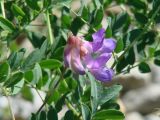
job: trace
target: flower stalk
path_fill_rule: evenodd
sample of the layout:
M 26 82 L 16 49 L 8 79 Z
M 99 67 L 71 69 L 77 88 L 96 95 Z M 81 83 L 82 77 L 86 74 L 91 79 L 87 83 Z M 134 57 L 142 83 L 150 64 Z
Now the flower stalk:
M 1 0 L 1 7 L 3 18 L 6 18 L 4 5 L 4 0 Z
M 48 29 L 49 41 L 51 45 L 52 45 L 54 41 L 53 37 L 53 33 L 52 29 L 51 24 L 49 13 L 49 10 L 46 11 L 46 16 Z

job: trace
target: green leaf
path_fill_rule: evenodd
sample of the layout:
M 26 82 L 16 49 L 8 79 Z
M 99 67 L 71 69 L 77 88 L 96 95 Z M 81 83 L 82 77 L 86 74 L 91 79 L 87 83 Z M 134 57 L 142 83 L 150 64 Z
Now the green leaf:
M 160 50 L 156 50 L 158 51 L 155 51 L 154 56 L 155 58 L 160 59 Z
M 37 115 L 32 113 L 30 120 L 38 120 Z
M 157 10 L 160 5 L 160 1 L 158 0 L 154 0 L 152 6 L 153 4 L 152 8 L 154 12 L 153 13 Z
M 16 95 L 17 94 L 22 90 L 24 83 L 24 79 L 21 79 L 18 83 L 11 87 L 12 89 L 12 95 Z
M 33 94 L 30 88 L 26 86 L 24 86 L 21 91 L 21 94 L 22 98 L 28 101 L 33 102 Z
M 1 27 L 5 30 L 9 31 L 10 32 L 14 32 L 16 29 L 14 25 L 12 24 L 13 23 L 8 20 L 2 17 L 0 17 L 0 27 Z
M 43 58 L 46 51 L 47 45 L 46 46 L 47 42 L 45 40 L 40 49 L 36 49 L 31 53 L 29 55 L 23 63 L 22 68 L 21 66 L 22 70 L 24 70 L 25 71 L 33 67 L 36 62 L 38 62 Z
M 40 8 L 38 4 L 38 1 L 40 0 L 33 0 L 35 1 L 31 0 L 25 0 L 27 4 L 31 9 L 36 10 L 40 10 Z M 48 1 L 49 0 L 47 0 L 47 1 Z
M 46 112 L 45 111 L 41 111 L 39 118 L 39 120 L 46 120 L 47 119 Z
M 67 7 L 63 7 L 62 11 L 61 24 L 61 25 L 63 28 L 67 28 L 68 29 L 70 27 L 72 18 L 70 18 L 72 17 L 68 15 L 70 11 L 69 10 Z
M 146 9 L 147 7 L 147 5 L 145 4 L 146 3 L 141 0 L 128 0 L 128 4 L 133 6 L 138 9 Z
M 125 56 L 120 60 L 119 60 L 116 66 L 116 70 L 118 73 L 122 71 L 122 70 L 128 66 L 126 65 L 130 65 L 129 64 Z
M 43 2 L 43 6 L 45 7 L 49 7 L 47 6 L 51 5 L 51 0 L 44 0 Z M 30 1 L 31 1 L 32 0 L 30 0 Z
M 56 59 L 62 61 L 63 59 L 64 50 L 64 46 L 60 46 L 62 47 L 57 48 L 53 54 L 54 59 Z
M 22 66 L 22 69 L 26 71 L 27 70 L 34 66 L 35 63 L 40 61 L 43 57 L 43 56 L 40 50 L 38 49 L 36 49 L 30 54 L 29 55 L 24 62 Z
M 62 26 L 65 28 L 69 28 L 71 24 L 71 17 L 67 15 L 64 15 L 61 17 L 62 21 Z
M 116 53 L 118 53 L 122 51 L 124 47 L 123 40 L 124 39 L 119 39 L 117 42 L 115 50 Z
M 11 8 L 14 14 L 18 17 L 18 16 L 25 17 L 25 14 L 23 10 L 15 4 L 13 4 Z
M 129 49 L 128 53 L 126 53 L 125 58 L 127 63 L 131 65 L 133 65 L 135 62 L 135 55 L 134 48 L 133 47 Z
M 47 118 L 49 118 L 46 120 L 58 120 L 58 116 L 56 111 L 51 105 L 47 114 Z
M 57 0 L 59 1 L 55 0 L 53 1 L 52 2 L 53 5 L 60 6 L 69 5 L 69 3 L 73 0 Z
M 91 97 L 90 99 L 91 93 L 91 86 L 87 86 L 89 87 L 85 88 L 83 96 L 82 95 L 81 99 L 83 103 L 90 102 Z
M 154 64 L 158 65 L 159 67 L 160 65 L 160 60 L 159 59 L 155 59 L 154 62 Z
M 66 95 L 69 93 L 66 93 L 56 102 L 55 107 L 58 113 L 59 112 L 61 111 L 63 106 L 65 103 Z
M 128 14 L 125 12 L 121 12 L 123 13 L 120 13 L 116 16 L 115 21 L 113 24 L 112 28 L 113 32 L 117 32 L 116 31 L 124 26 L 128 18 Z
M 96 10 L 94 18 L 94 24 L 93 22 L 94 26 L 100 25 L 98 24 L 101 24 L 103 17 L 103 8 L 101 6 L 101 8 Z
M 45 40 L 47 38 L 40 33 L 38 32 L 27 32 L 27 35 L 30 41 L 35 48 L 38 48 L 36 47 L 40 48 L 40 47 L 43 43 Z
M 0 83 L 3 82 L 9 78 L 10 72 L 10 67 L 8 63 L 7 62 L 3 62 L 5 63 L 0 64 Z
M 33 78 L 32 82 L 33 84 L 37 84 L 39 81 L 40 80 L 42 79 L 42 71 L 40 65 L 37 63 L 36 62 L 34 69 L 32 70 L 33 74 Z
M 102 3 L 101 4 L 101 0 L 93 0 L 93 2 L 96 7 L 96 8 L 100 8 Z
M 33 69 L 25 72 L 24 77 L 26 80 L 27 81 L 30 83 L 32 83 L 34 85 L 38 83 L 42 78 L 42 71 L 40 65 L 37 63 L 36 63 Z
M 69 110 L 65 113 L 64 120 L 75 120 L 74 117 L 74 115 L 72 111 L 70 110 Z
M 18 83 L 19 82 L 23 79 L 23 73 L 21 72 L 19 72 L 14 74 L 9 78 L 10 79 L 6 81 L 5 84 L 6 87 L 11 87 Z
M 155 48 L 151 46 L 152 47 L 148 47 L 148 56 L 151 58 L 153 58 L 155 53 Z
M 120 106 L 115 99 L 114 97 L 113 99 L 112 99 L 109 101 L 105 103 L 101 106 L 101 110 L 112 109 L 120 110 Z
M 9 56 L 8 61 L 12 70 L 16 70 L 19 66 L 20 67 L 22 61 L 24 56 L 25 51 L 22 51 L 25 49 L 21 49 L 17 52 L 14 52 Z
M 134 15 L 137 21 L 142 24 L 145 25 L 147 23 L 148 19 L 144 14 L 136 12 Z
M 81 28 L 84 24 L 84 22 L 79 18 L 81 17 L 77 17 L 72 21 L 71 26 L 71 30 L 74 35 L 76 35 L 78 32 L 80 28 L 81 30 Z
M 89 19 L 89 11 L 87 7 L 85 6 L 83 6 L 81 16 L 84 20 L 88 21 Z
M 103 104 L 108 101 L 117 96 L 122 88 L 122 86 L 120 85 L 115 85 L 111 87 L 108 88 L 104 88 L 101 84 L 96 81 L 92 75 L 88 73 L 89 78 L 91 82 L 91 99 L 92 113 L 96 112 L 98 106 Z
M 69 89 L 71 90 L 75 90 L 77 86 L 77 81 L 72 78 L 73 77 L 69 77 L 65 79 L 65 80 L 67 84 Z
M 57 101 L 58 101 L 60 97 L 60 94 L 57 89 L 56 91 L 55 89 L 54 93 L 51 93 L 51 97 L 48 99 L 47 103 L 49 104 L 53 103 L 51 102 L 57 103 Z
M 90 80 L 91 84 L 91 103 L 92 109 L 92 113 L 96 112 L 98 105 L 98 98 L 99 96 L 98 91 L 99 87 L 98 89 L 99 85 L 98 87 L 97 82 L 94 78 L 89 72 L 88 75 L 88 76 Z
M 47 49 L 49 48 L 48 44 L 48 40 L 45 40 L 42 44 L 40 48 L 40 50 L 42 58 L 45 58 L 46 56 Z
M 29 70 L 30 71 L 26 71 L 24 74 L 24 78 L 27 80 L 25 81 L 31 82 L 32 81 L 34 76 L 33 71 Z
M 124 120 L 125 117 L 124 114 L 117 110 L 103 110 L 98 112 L 93 116 L 93 120 Z
M 142 62 L 141 64 L 140 62 L 139 69 L 142 73 L 146 73 L 151 72 L 151 70 L 148 64 L 144 62 Z
M 109 26 L 106 30 L 105 35 L 106 38 L 111 38 L 112 36 L 112 31 L 110 27 Z M 117 42 L 117 44 L 118 44 L 118 43 Z
M 99 99 L 99 105 L 101 105 L 115 97 L 119 95 L 119 93 L 122 89 L 122 86 L 120 85 L 114 85 L 108 88 L 102 89 L 101 88 L 101 92 L 100 90 L 99 93 L 101 96 Z
M 125 47 L 129 46 L 135 39 L 136 41 L 136 38 L 138 42 L 139 38 L 138 40 L 137 38 L 142 34 L 142 29 L 135 29 L 130 31 L 126 34 L 128 35 L 125 35 L 123 39 L 124 43 L 124 47 Z
M 58 88 L 59 93 L 63 94 L 69 91 L 68 85 L 67 84 L 65 80 L 62 80 L 59 85 Z
M 82 114 L 83 120 L 90 120 L 91 116 L 91 112 L 89 108 L 86 104 L 81 104 Z
M 59 61 L 54 59 L 46 59 L 48 60 L 44 60 L 39 63 L 42 68 L 52 69 L 56 69 L 61 67 L 62 65 L 63 64 Z

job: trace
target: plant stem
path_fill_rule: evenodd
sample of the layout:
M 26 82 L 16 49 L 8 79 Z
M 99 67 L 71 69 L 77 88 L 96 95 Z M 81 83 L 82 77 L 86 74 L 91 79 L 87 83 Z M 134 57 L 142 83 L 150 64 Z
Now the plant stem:
M 6 89 L 4 89 L 0 84 L 0 90 L 1 88 L 2 92 L 7 99 L 9 108 L 11 114 L 12 120 L 15 120 L 14 114 L 12 109 L 10 100 L 8 95 L 6 91 Z
M 3 18 L 6 18 L 5 14 L 4 1 L 5 0 L 1 0 L 1 7 Z
M 51 90 L 48 91 L 47 95 L 45 100 L 36 113 L 38 116 L 39 113 L 42 109 L 47 103 L 49 99 L 51 96 L 51 95 L 53 95 L 55 90 L 58 86 L 61 80 L 63 80 L 63 76 L 65 72 L 66 68 L 62 71 L 60 78 L 59 79 Z M 50 93 L 52 92 L 52 94 Z
M 30 84 L 26 79 L 25 82 L 33 88 L 34 88 L 40 98 L 41 98 L 42 102 L 44 102 L 44 101 L 37 88 L 35 87 L 33 86 L 35 85 Z
M 14 114 L 12 109 L 10 100 L 9 96 L 6 95 L 7 101 L 8 101 L 9 109 L 11 114 L 12 120 L 15 120 Z
M 65 101 L 65 102 L 68 108 L 73 111 L 73 113 L 77 116 L 79 116 L 79 114 L 76 110 L 70 103 L 66 98 Z
M 119 73 L 116 74 L 116 76 L 123 73 L 126 74 L 124 73 L 128 72 L 128 68 L 127 70 L 124 70 Z M 139 63 L 135 65 L 134 65 L 129 68 L 130 71 L 131 69 L 136 67 L 139 66 L 140 63 Z
M 49 39 L 51 46 L 53 43 L 53 36 L 52 32 L 51 23 L 49 15 L 49 10 L 47 10 L 46 13 L 47 24 L 48 28 Z
M 37 93 L 42 101 L 43 103 L 44 101 L 42 97 L 37 89 L 35 89 Z

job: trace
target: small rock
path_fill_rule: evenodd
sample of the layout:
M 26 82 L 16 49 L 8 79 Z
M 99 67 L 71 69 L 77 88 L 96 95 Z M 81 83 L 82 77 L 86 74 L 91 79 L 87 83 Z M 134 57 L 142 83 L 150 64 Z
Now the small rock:
M 160 108 L 160 85 L 158 84 L 153 84 L 149 85 L 145 87 L 140 88 L 136 90 L 132 90 L 128 92 L 122 97 L 122 101 L 123 101 L 127 111 L 129 112 L 136 111 L 141 112 L 139 113 L 146 114 L 151 113 L 156 111 L 157 108 Z
M 160 116 L 155 115 L 153 114 L 149 114 L 151 115 L 147 115 L 145 118 L 145 120 L 160 120 Z
M 125 120 L 145 120 L 141 114 L 137 112 L 132 112 L 127 114 L 126 113 L 126 117 Z

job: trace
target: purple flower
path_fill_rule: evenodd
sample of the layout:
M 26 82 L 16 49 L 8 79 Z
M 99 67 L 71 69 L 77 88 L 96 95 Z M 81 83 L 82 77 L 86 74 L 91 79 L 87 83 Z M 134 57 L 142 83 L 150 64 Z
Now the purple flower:
M 115 49 L 116 45 L 116 44 L 115 40 L 111 38 L 107 39 L 105 37 L 105 31 L 103 28 L 101 29 L 92 35 L 93 41 L 91 42 L 86 41 L 79 37 L 73 36 L 69 36 L 66 47 L 65 46 L 64 57 L 64 62 L 66 67 L 70 67 L 74 72 L 80 74 L 80 75 L 84 75 L 86 70 L 87 70 L 98 80 L 104 82 L 110 81 L 112 78 L 114 74 L 113 70 L 106 67 L 106 62 L 110 59 L 112 51 Z

